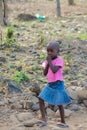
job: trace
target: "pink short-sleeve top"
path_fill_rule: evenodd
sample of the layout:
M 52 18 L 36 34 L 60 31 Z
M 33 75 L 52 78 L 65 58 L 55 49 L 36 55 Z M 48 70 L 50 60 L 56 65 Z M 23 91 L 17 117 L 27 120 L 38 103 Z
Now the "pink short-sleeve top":
M 51 69 L 50 68 L 49 66 L 48 72 L 46 76 L 48 81 L 48 83 L 57 81 L 58 80 L 63 81 L 64 80 L 63 76 L 62 72 L 63 73 L 64 62 L 63 58 L 59 56 L 60 57 L 55 58 L 57 59 L 52 60 L 52 64 L 55 66 L 61 66 L 61 68 L 59 68 L 59 70 L 55 73 L 53 73 Z M 46 60 L 43 64 L 44 69 L 45 68 L 47 64 L 47 62 Z

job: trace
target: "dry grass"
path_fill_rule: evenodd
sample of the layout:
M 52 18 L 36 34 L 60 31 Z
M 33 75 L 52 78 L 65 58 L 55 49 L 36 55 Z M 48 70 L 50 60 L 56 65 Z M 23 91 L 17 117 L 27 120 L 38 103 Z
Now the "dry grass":
M 22 14 L 22 13 L 34 15 L 38 13 L 47 16 L 45 17 L 55 18 L 57 13 L 56 12 L 56 0 L 36 0 L 38 1 L 34 0 L 25 0 L 27 1 L 23 0 L 11 0 L 8 2 L 9 8 L 10 18 L 14 18 L 18 16 L 16 15 Z M 87 0 L 75 0 L 75 5 L 73 6 L 69 6 L 67 1 L 69 0 L 61 0 L 61 15 L 64 16 L 73 15 L 75 14 L 80 15 L 84 14 L 85 16 L 87 13 Z

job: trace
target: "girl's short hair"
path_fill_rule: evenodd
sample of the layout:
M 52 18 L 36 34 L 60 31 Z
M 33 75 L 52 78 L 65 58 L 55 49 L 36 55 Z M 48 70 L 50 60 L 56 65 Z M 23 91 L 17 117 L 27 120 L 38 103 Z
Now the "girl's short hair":
M 54 47 L 54 48 L 58 50 L 59 53 L 59 49 L 61 42 L 62 41 L 52 41 L 50 42 L 49 42 L 48 46 Z

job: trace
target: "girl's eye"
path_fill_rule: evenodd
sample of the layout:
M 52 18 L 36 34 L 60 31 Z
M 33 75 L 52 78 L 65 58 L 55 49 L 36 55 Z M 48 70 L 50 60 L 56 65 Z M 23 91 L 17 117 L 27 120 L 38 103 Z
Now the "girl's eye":
M 47 52 L 53 52 L 53 50 L 51 49 L 47 49 Z

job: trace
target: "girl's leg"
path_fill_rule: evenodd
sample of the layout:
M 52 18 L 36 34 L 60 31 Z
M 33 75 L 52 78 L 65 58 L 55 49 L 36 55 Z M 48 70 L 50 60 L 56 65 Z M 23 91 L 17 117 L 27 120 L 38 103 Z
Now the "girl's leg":
M 43 101 L 40 97 L 39 100 L 39 104 L 41 113 L 42 119 L 41 120 L 46 122 L 46 111 L 45 107 L 44 100 Z
M 59 107 L 59 110 L 61 119 L 61 123 L 65 123 L 64 116 L 64 109 L 62 105 L 57 106 Z

